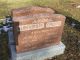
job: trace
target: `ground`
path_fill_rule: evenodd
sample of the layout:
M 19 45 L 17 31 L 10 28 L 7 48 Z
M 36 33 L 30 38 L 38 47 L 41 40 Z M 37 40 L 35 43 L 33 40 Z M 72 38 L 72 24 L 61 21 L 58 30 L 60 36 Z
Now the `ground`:
M 66 17 L 70 17 L 71 18 L 67 18 L 66 21 L 64 28 L 64 32 L 62 38 L 62 40 L 66 47 L 66 49 L 64 53 L 64 54 L 54 57 L 53 58 L 52 60 L 80 60 L 80 7 L 79 9 L 75 7 L 80 4 L 80 0 L 22 0 L 24 1 L 20 0 L 0 0 L 0 18 L 5 18 L 5 16 L 10 15 L 10 13 L 11 9 L 20 8 L 18 7 L 33 6 L 33 5 L 36 6 L 34 5 L 41 6 L 49 7 L 55 10 L 57 14 L 58 13 L 65 15 Z M 7 42 L 8 44 L 7 40 L 7 36 L 6 33 L 2 33 L 4 34 L 0 35 L 0 60 L 8 60 L 8 55 L 9 57 L 8 52 L 9 52 L 8 49 Z M 74 29 L 70 24 L 71 21 L 77 21 L 78 23 L 78 27 L 74 27 Z

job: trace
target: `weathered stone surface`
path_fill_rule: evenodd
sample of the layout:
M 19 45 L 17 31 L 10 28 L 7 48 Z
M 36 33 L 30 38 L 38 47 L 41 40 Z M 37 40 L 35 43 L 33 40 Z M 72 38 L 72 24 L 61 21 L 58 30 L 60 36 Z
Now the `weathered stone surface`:
M 55 11 L 50 8 L 46 8 L 40 7 L 34 6 L 36 7 L 26 7 L 17 9 L 13 9 L 13 16 L 17 17 L 18 16 L 22 16 L 35 14 L 38 13 L 36 14 L 43 13 L 55 13 Z
M 31 7 L 33 8 L 29 8 L 34 10 L 35 11 L 31 11 L 28 15 L 26 12 L 24 13 L 21 11 L 20 10 L 18 14 L 16 10 L 14 10 L 12 11 L 14 26 L 14 33 L 16 44 L 17 44 L 16 47 L 18 53 L 22 52 L 29 51 L 42 48 L 51 46 L 51 45 L 55 44 L 59 44 L 61 40 L 61 37 L 62 33 L 65 20 L 65 17 L 64 16 L 59 14 L 55 14 L 51 13 L 52 11 L 51 9 L 51 12 L 47 13 L 48 12 L 44 13 L 38 9 L 37 10 L 38 6 L 35 10 L 35 7 Z M 46 11 L 45 9 L 47 8 L 43 8 L 42 8 L 44 12 L 44 10 Z M 26 7 L 25 9 L 23 9 L 25 12 Z
M 48 59 L 57 55 L 63 54 L 65 49 L 65 45 L 61 42 L 60 44 L 56 45 L 52 45 L 48 47 L 36 50 L 28 52 L 25 52 L 17 54 L 17 56 L 16 60 L 48 60 Z

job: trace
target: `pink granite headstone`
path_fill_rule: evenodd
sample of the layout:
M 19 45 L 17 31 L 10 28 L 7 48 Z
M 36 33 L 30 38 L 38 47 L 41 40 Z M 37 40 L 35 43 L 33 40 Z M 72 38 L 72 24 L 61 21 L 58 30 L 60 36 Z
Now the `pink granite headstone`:
M 24 7 L 26 8 L 21 8 L 12 10 L 12 14 L 14 25 L 13 23 L 14 27 L 14 36 L 16 44 L 16 49 L 17 53 L 20 53 L 33 51 L 35 50 L 44 48 L 55 45 L 56 43 L 56 45 L 60 44 L 61 40 L 61 38 L 63 30 L 65 20 L 65 16 L 64 16 L 60 14 L 55 14 L 55 11 L 49 8 L 37 7 Z

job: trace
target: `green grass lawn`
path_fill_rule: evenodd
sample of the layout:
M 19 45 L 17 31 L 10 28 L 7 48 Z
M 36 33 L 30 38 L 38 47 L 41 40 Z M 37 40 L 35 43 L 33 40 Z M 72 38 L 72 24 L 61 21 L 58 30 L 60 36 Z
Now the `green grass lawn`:
M 46 6 L 54 9 L 60 13 L 65 14 L 63 15 L 69 16 L 79 21 L 80 21 L 80 9 L 79 9 L 72 5 L 74 4 L 75 5 L 79 5 L 80 4 L 80 0 L 0 0 L 0 18 L 5 18 L 3 17 L 9 14 L 10 14 L 11 9 L 23 7 L 29 6 L 33 5 L 31 6 L 35 5 L 40 6 Z

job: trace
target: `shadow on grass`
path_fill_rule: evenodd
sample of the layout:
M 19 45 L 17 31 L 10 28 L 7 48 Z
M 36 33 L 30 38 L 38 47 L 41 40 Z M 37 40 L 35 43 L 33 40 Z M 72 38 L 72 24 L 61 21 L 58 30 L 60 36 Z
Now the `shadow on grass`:
M 78 20 L 74 19 L 71 17 L 66 16 L 66 20 L 67 18 L 66 22 L 67 24 L 79 31 L 80 31 L 80 22 Z
M 80 24 L 79 20 L 77 20 L 71 17 L 72 15 L 69 13 L 64 11 L 62 12 L 63 11 L 59 12 L 61 11 L 56 11 L 56 13 L 60 14 L 64 14 L 62 15 L 66 16 L 66 22 L 65 20 L 66 24 L 68 24 L 69 25 L 78 31 L 80 31 Z
M 0 60 L 8 60 L 9 55 L 8 52 L 9 54 L 8 45 L 7 34 L 3 32 L 2 33 L 1 35 L 0 33 Z

